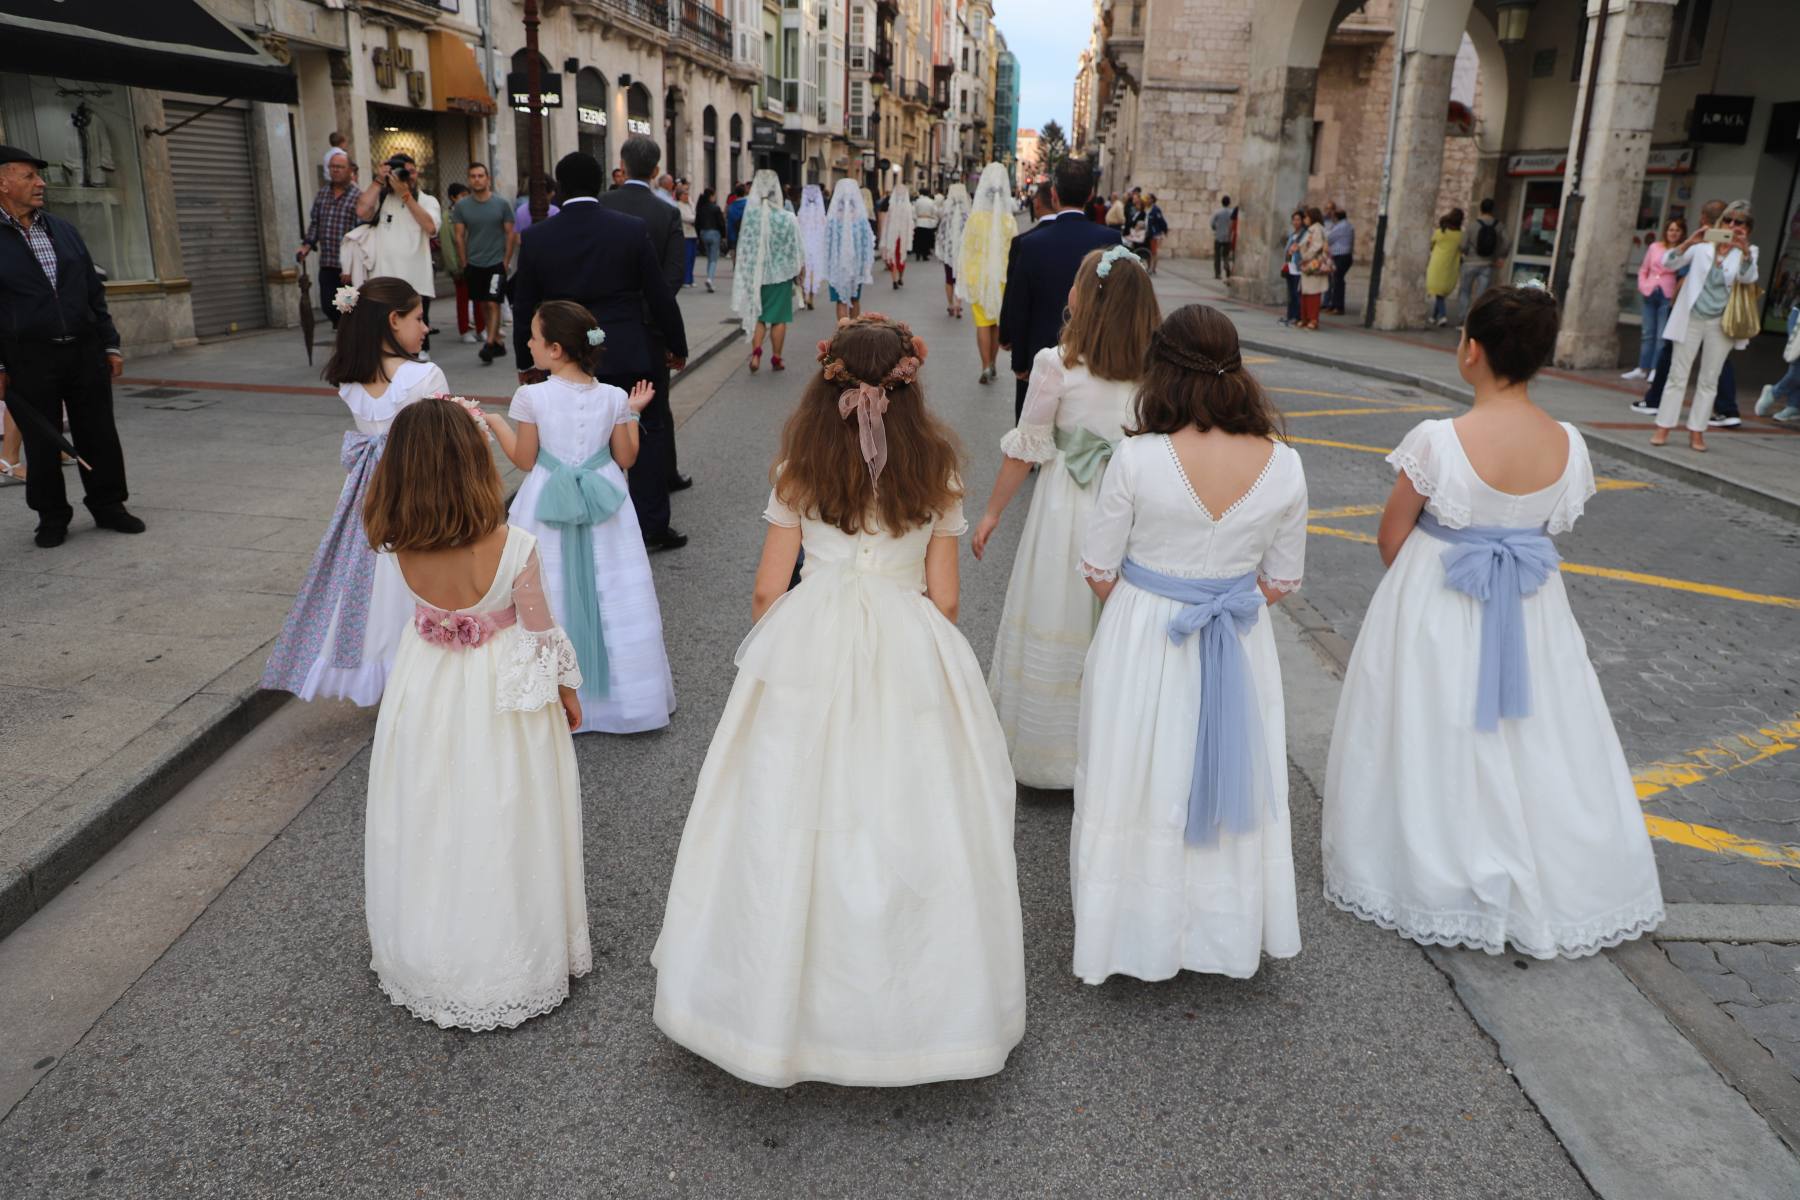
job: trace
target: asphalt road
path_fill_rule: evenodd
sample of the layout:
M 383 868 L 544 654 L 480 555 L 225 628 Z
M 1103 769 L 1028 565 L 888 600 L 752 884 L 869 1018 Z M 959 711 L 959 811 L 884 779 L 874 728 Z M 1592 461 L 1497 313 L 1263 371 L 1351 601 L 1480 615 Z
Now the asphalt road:
M 698 486 L 677 498 L 676 521 L 693 543 L 655 561 L 680 705 L 671 730 L 633 738 L 581 738 L 588 877 L 597 966 L 561 1010 L 514 1031 L 472 1036 L 424 1025 L 385 1003 L 369 975 L 360 880 L 366 753 L 355 757 L 0 1124 L 0 1179 L 8 1196 L 285 1197 L 848 1196 L 1583 1197 L 1589 1188 L 1438 971 L 1418 948 L 1326 907 L 1318 895 L 1317 795 L 1297 772 L 1293 792 L 1304 952 L 1244 983 L 1201 977 L 1085 988 L 1068 973 L 1067 794 L 1022 792 L 1017 832 L 1031 1010 L 1026 1039 L 997 1077 L 894 1091 L 806 1085 L 778 1092 L 742 1084 L 663 1039 L 649 1020 L 654 980 L 648 961 L 685 812 L 744 635 L 774 439 L 830 322 L 825 312 L 799 315 L 785 374 L 733 372 L 681 430 L 681 457 Z M 1635 766 L 1794 706 L 1794 659 L 1756 654 L 1792 631 L 1792 610 L 1587 575 L 1569 583 Z M 1793 532 L 1718 500 L 1658 481 L 1602 493 L 1562 549 L 1569 560 L 1771 593 L 1792 592 Z M 984 502 L 1012 412 L 1011 386 L 978 387 L 972 329 L 945 317 L 936 268 L 919 265 L 902 292 L 878 283 L 871 305 L 907 318 L 933 345 L 924 376 L 930 399 L 966 438 L 972 509 Z M 1303 437 L 1385 448 L 1438 402 L 1320 368 L 1256 363 Z M 1380 571 L 1371 545 L 1323 533 L 1310 540 L 1306 594 L 1348 637 Z M 1671 793 L 1669 811 L 1764 838 L 1781 827 L 1755 818 L 1783 786 L 1753 772 L 1792 770 L 1776 760 L 1721 775 L 1695 798 Z M 1375 452 L 1301 444 L 1317 511 L 1379 505 L 1391 478 Z M 1022 495 L 983 565 L 964 552 L 962 627 L 985 662 L 1026 500 Z M 1791 873 L 1659 846 L 1672 889 L 1792 889 Z M 1320 517 L 1317 523 L 1372 535 L 1374 517 Z M 1318 680 L 1302 673 L 1287 677 L 1291 697 Z M 1653 482 L 1601 462 L 1602 473 L 1629 482 Z M 1300 417 L 1320 408 L 1379 410 Z

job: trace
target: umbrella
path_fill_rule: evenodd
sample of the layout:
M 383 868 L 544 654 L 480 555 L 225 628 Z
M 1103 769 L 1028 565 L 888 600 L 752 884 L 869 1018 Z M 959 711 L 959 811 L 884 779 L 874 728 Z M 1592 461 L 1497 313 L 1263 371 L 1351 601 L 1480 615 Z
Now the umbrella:
M 311 299 L 311 280 L 303 257 L 297 255 L 300 302 L 300 323 L 309 366 L 313 363 L 315 321 Z
M 29 429 L 38 436 L 55 442 L 64 453 L 72 457 L 83 467 L 91 471 L 91 465 L 81 458 L 73 444 L 61 435 L 60 430 L 45 416 L 26 402 L 20 393 L 15 381 L 9 383 L 6 389 L 4 400 L 6 406 L 22 429 Z

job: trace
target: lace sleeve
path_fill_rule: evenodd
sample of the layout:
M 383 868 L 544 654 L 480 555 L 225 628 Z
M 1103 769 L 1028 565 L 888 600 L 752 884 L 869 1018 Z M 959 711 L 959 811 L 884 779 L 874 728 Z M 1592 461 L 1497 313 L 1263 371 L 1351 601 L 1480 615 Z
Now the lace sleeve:
M 496 711 L 533 711 L 558 701 L 558 686 L 578 688 L 582 681 L 573 644 L 556 624 L 543 592 L 540 559 L 534 546 L 524 567 L 513 581 L 513 599 L 517 614 L 517 635 L 503 651 L 496 689 Z
M 1258 580 L 1271 590 L 1289 594 L 1299 589 L 1303 578 L 1306 541 L 1306 525 L 1309 501 L 1302 466 L 1296 454 L 1294 464 L 1298 479 L 1288 503 L 1280 515 L 1279 523 L 1259 565 Z M 1278 447 L 1277 454 L 1291 452 Z
M 1007 457 L 1033 463 L 1049 462 L 1055 455 L 1054 429 L 1056 414 L 1066 382 L 1060 347 L 1050 347 L 1038 352 L 1034 360 L 1027 391 L 1018 425 L 1001 438 L 1000 448 Z
M 1454 461 L 1455 455 L 1447 456 L 1441 440 L 1457 436 L 1449 420 L 1426 420 L 1416 425 L 1385 460 L 1397 470 L 1404 473 L 1416 491 L 1427 500 L 1434 513 L 1452 527 L 1466 527 L 1471 521 L 1471 504 L 1466 482 Z
M 1583 514 L 1586 501 L 1597 493 L 1597 485 L 1585 443 L 1578 431 L 1565 424 L 1570 434 L 1570 461 L 1565 473 L 1565 486 L 1546 522 L 1546 531 L 1552 535 L 1568 532 Z
M 1133 446 L 1137 439 L 1128 438 L 1120 444 L 1105 475 L 1084 536 L 1082 555 L 1078 568 L 1085 578 L 1102 582 L 1116 580 L 1125 556 L 1134 515 Z

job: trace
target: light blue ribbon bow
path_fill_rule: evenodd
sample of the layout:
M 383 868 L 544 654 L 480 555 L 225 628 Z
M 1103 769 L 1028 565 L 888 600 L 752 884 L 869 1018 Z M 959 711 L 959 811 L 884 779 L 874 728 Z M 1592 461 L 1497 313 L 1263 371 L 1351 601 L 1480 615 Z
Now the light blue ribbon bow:
M 1221 831 L 1244 834 L 1257 826 L 1258 757 L 1265 754 L 1259 708 L 1241 638 L 1254 626 L 1265 603 L 1254 571 L 1235 578 L 1188 578 L 1162 574 L 1126 559 L 1121 576 L 1136 587 L 1184 605 L 1168 626 L 1169 638 L 1178 645 L 1198 633 L 1201 664 L 1201 700 L 1184 837 L 1188 845 L 1214 845 Z
M 540 447 L 536 462 L 548 471 L 535 513 L 537 519 L 560 530 L 564 602 L 563 627 L 574 646 L 584 682 L 583 690 L 604 698 L 609 692 L 608 660 L 600 612 L 591 531 L 591 527 L 611 518 L 627 500 L 627 491 L 597 472 L 612 459 L 609 445 L 604 445 L 591 457 L 577 467 L 569 467 Z
M 1064 430 L 1059 427 L 1054 430 L 1054 441 L 1057 449 L 1063 453 L 1065 468 L 1073 480 L 1082 487 L 1088 487 L 1104 470 L 1115 450 L 1112 442 L 1083 427 Z
M 1448 527 L 1429 512 L 1422 512 L 1417 525 L 1431 536 L 1450 544 L 1442 555 L 1446 586 L 1478 601 L 1482 605 L 1481 634 L 1474 727 L 1482 731 L 1496 731 L 1500 719 L 1530 716 L 1529 668 L 1524 641 L 1522 598 L 1536 592 L 1559 567 L 1560 559 L 1549 536 L 1540 528 Z

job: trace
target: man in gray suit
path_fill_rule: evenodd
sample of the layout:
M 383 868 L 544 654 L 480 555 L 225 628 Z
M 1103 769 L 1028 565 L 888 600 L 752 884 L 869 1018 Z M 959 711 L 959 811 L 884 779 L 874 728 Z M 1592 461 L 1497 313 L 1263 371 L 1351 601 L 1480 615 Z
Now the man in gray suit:
M 639 460 L 627 476 L 631 495 L 647 544 L 652 551 L 679 548 L 687 538 L 671 529 L 669 495 L 693 485 L 691 479 L 678 474 L 673 423 L 669 402 L 670 377 L 667 368 L 659 368 L 651 377 L 656 394 L 641 416 L 642 443 Z M 673 294 L 681 289 L 686 273 L 684 236 L 680 211 L 658 198 L 652 186 L 661 158 L 661 148 L 649 137 L 633 136 L 621 148 L 621 163 L 627 179 L 623 185 L 598 196 L 600 206 L 642 219 L 648 228 L 650 241 Z M 653 358 L 658 364 L 664 359 L 660 346 Z

